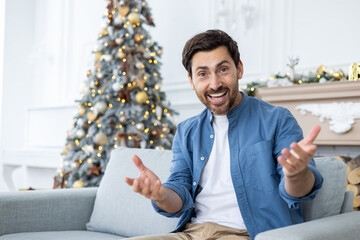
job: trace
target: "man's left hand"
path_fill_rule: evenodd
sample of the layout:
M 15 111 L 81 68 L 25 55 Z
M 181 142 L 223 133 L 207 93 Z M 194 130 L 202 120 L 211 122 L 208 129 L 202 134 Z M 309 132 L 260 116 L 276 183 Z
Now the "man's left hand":
M 284 175 L 289 178 L 293 177 L 304 171 L 307 167 L 316 151 L 317 147 L 315 144 L 312 144 L 318 135 L 321 129 L 320 125 L 315 125 L 309 133 L 307 137 L 297 143 L 293 142 L 290 146 L 291 150 L 284 148 L 281 152 L 283 156 L 279 156 L 277 160 L 282 166 Z

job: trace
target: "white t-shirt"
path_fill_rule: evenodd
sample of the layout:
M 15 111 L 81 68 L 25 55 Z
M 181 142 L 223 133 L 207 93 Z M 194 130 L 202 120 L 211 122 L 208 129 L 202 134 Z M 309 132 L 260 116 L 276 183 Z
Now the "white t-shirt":
M 228 138 L 228 121 L 227 116 L 214 116 L 213 125 L 215 136 L 214 144 L 209 158 L 202 172 L 199 184 L 203 189 L 198 195 L 195 200 L 195 207 L 196 217 L 192 217 L 191 223 L 200 223 L 211 222 L 237 229 L 246 229 L 237 201 L 234 188 L 231 177 L 230 166 L 230 152 Z

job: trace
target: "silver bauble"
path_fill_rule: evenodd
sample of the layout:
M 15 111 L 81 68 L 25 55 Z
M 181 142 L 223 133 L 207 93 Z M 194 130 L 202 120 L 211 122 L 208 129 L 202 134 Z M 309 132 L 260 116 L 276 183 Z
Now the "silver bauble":
M 76 131 L 76 136 L 81 139 L 82 138 L 85 136 L 85 131 L 82 129 L 80 129 Z
M 121 123 L 125 123 L 127 119 L 126 118 L 125 116 L 121 116 L 119 119 L 119 120 Z
M 121 88 L 121 84 L 119 82 L 115 82 L 112 86 L 112 89 L 116 92 L 118 92 Z
M 98 102 L 94 105 L 94 109 L 97 114 L 102 113 L 104 113 L 106 111 L 107 107 L 107 106 L 106 102 L 102 101 L 99 102 Z
M 136 129 L 143 131 L 145 129 L 145 125 L 142 123 L 137 123 L 136 125 Z

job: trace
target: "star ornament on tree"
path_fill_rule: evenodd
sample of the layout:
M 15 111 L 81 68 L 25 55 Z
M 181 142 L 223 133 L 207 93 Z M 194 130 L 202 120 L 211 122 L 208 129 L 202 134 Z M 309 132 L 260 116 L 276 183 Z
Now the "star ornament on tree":
M 92 167 L 88 168 L 89 172 L 88 176 L 89 175 L 90 176 L 95 175 L 99 176 L 101 172 L 102 167 L 101 166 L 93 165 Z

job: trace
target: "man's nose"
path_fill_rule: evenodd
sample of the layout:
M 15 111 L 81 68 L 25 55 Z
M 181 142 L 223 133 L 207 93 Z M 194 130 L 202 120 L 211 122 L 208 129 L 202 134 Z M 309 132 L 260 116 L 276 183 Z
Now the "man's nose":
M 211 79 L 210 82 L 211 80 L 210 84 L 210 88 L 214 90 L 218 90 L 223 85 L 221 80 L 219 76 L 216 74 L 214 74 Z

